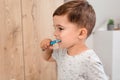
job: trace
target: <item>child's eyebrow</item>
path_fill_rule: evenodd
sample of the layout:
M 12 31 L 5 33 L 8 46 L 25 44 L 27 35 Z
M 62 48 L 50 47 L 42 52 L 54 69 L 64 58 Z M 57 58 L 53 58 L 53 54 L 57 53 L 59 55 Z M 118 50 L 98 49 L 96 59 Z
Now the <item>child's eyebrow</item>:
M 52 25 L 55 27 L 64 27 L 62 25 L 58 24 L 56 25 Z

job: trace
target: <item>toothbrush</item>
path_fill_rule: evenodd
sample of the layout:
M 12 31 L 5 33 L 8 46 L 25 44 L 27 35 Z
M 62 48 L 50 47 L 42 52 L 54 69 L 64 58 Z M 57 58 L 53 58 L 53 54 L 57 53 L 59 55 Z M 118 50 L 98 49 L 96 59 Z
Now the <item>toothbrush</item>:
M 53 45 L 59 42 L 61 42 L 61 40 L 54 40 L 50 42 L 50 45 Z

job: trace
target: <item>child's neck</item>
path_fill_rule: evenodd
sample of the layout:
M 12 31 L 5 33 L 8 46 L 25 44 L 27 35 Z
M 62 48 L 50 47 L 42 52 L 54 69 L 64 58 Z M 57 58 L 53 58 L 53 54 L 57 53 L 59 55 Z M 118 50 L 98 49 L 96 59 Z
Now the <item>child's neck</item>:
M 72 56 L 77 55 L 84 51 L 88 50 L 88 47 L 84 44 L 80 45 L 73 46 L 67 49 L 68 51 L 68 55 Z

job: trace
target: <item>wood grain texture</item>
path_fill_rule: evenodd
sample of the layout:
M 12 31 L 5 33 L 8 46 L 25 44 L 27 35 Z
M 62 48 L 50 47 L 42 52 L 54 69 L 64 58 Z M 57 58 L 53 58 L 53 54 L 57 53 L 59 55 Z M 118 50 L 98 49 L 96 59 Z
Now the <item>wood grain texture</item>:
M 47 62 L 43 60 L 41 56 L 42 52 L 39 46 L 41 40 L 46 37 L 53 38 L 52 14 L 53 12 L 57 7 L 58 6 L 64 2 L 61 0 L 0 0 L 0 44 L 0 80 L 56 80 L 56 63 L 54 62 Z
M 47 37 L 54 38 L 52 36 L 53 31 L 52 20 L 52 14 L 54 10 L 58 4 L 64 2 L 61 0 L 57 0 L 59 2 L 56 2 L 56 0 L 26 0 L 22 0 L 22 11 L 23 25 L 24 41 L 24 48 L 25 64 L 25 80 L 56 80 L 56 65 L 55 63 L 51 63 L 43 61 L 41 57 L 41 55 L 42 51 L 41 51 L 39 46 L 40 42 L 43 38 Z
M 23 56 L 22 39 L 22 34 L 21 17 L 21 7 L 20 0 L 0 0 L 0 21 L 1 19 L 0 24 L 0 80 L 24 80 L 24 73 Z

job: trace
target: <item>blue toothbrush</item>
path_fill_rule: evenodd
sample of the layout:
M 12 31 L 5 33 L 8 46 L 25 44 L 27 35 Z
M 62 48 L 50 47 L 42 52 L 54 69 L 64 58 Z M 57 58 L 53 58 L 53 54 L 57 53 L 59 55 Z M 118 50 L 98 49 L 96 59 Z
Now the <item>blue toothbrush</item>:
M 53 45 L 59 42 L 61 42 L 61 40 L 54 40 L 50 42 L 50 45 Z

